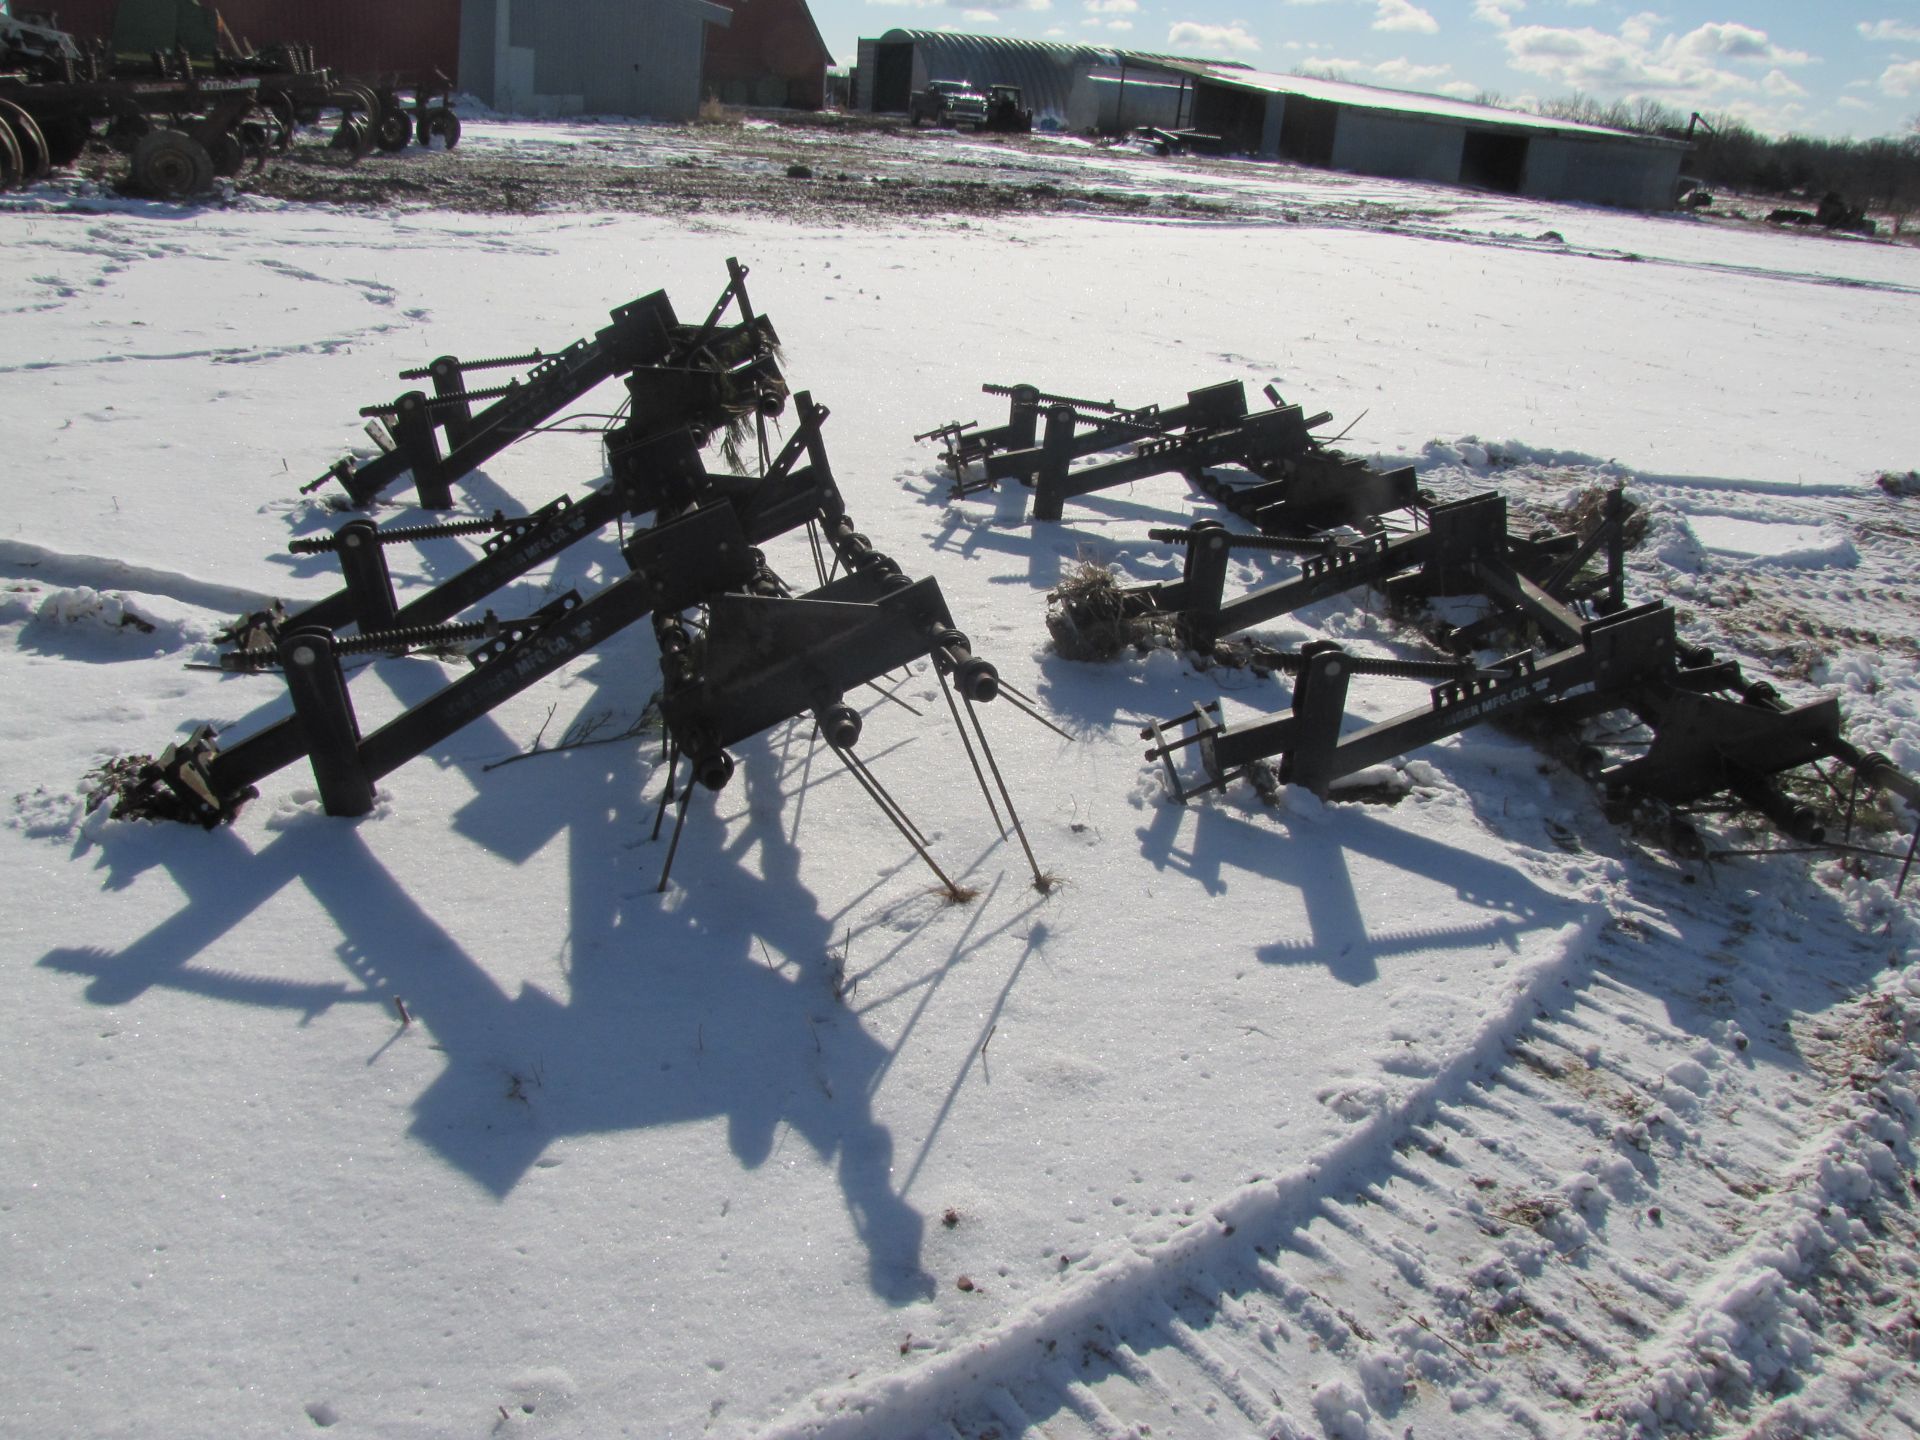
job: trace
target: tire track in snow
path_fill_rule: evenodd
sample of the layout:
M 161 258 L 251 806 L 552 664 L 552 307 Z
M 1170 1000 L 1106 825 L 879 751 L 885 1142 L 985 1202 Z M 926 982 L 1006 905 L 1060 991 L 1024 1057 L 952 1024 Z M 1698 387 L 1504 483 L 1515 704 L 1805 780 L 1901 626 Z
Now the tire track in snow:
M 1065 1279 L 1064 1290 L 910 1371 L 820 1394 L 762 1440 L 878 1440 L 882 1437 L 1311 1437 L 1654 1435 L 1775 1421 L 1795 1433 L 1873 1437 L 1877 1417 L 1912 1417 L 1920 1403 L 1911 1297 L 1881 1284 L 1855 1253 L 1866 1230 L 1911 1249 L 1920 1227 L 1904 1175 L 1920 1125 L 1910 1044 L 1901 1076 L 1866 1083 L 1849 1038 L 1878 1022 L 1886 1054 L 1887 997 L 1836 1006 L 1806 1034 L 1803 1007 L 1829 983 L 1810 965 L 1794 980 L 1762 967 L 1760 983 L 1799 985 L 1799 996 L 1740 1007 L 1748 1020 L 1777 1012 L 1794 1031 L 1750 1042 L 1732 1020 L 1705 1020 L 1740 961 L 1801 941 L 1812 954 L 1869 953 L 1842 913 L 1831 935 L 1800 935 L 1792 918 L 1759 933 L 1737 914 L 1723 949 L 1704 951 L 1683 890 L 1668 879 L 1666 910 L 1625 898 L 1559 937 L 1452 1063 L 1291 1174 L 1245 1187 L 1178 1231 Z M 1873 1316 L 1858 1342 L 1810 1317 L 1850 1310 Z
M 1597 919 L 1564 929 L 1549 957 L 1535 963 L 1469 1044 L 1430 1080 L 1356 1125 L 1349 1135 L 1286 1175 L 1248 1185 L 1166 1239 L 1141 1244 L 1069 1281 L 1062 1294 L 1037 1302 L 986 1334 L 895 1378 L 825 1393 L 814 1400 L 815 1413 L 769 1429 L 764 1440 L 873 1440 L 919 1434 L 964 1417 L 989 1391 L 1033 1386 L 1041 1363 L 1071 1363 L 1075 1347 L 1097 1357 L 1159 1407 L 1178 1410 L 1191 1381 L 1158 1382 L 1160 1356 L 1150 1366 L 1138 1353 L 1162 1347 L 1135 1343 L 1138 1314 L 1192 1293 L 1223 1295 L 1203 1277 L 1243 1270 L 1255 1263 L 1262 1236 L 1279 1237 L 1305 1229 L 1318 1209 L 1322 1193 L 1385 1170 L 1404 1138 L 1431 1119 L 1442 1100 L 1498 1068 L 1506 1048 L 1582 969 L 1600 923 Z M 1036 1417 L 1032 1395 L 1020 1408 L 1032 1424 Z M 1073 1411 L 1062 1395 L 1051 1409 Z M 1040 1381 L 1043 1393 L 1057 1394 L 1057 1387 Z M 1122 1317 L 1118 1331 L 1109 1328 L 1109 1317 Z

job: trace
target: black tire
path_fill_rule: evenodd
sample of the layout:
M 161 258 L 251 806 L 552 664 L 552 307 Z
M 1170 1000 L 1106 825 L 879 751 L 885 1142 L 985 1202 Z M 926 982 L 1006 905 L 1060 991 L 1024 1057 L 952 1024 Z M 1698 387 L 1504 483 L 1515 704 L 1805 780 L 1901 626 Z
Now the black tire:
M 0 119 L 0 192 L 10 189 L 22 183 L 25 177 L 25 168 L 20 148 L 10 126 L 4 119 Z
M 203 193 L 213 187 L 214 163 L 206 148 L 183 132 L 169 129 L 157 129 L 143 137 L 134 147 L 129 178 L 135 190 L 156 198 L 176 200 Z
M 417 126 L 418 143 L 425 148 L 452 150 L 458 146 L 461 136 L 461 123 L 457 115 L 449 108 L 437 105 L 420 114 Z
M 396 106 L 390 106 L 383 109 L 379 117 L 376 135 L 376 144 L 382 151 L 391 153 L 403 150 L 412 142 L 414 126 L 412 121 L 405 111 Z
M 0 99 L 0 118 L 10 126 L 21 156 L 24 179 L 29 182 L 44 178 L 52 168 L 51 151 L 47 138 L 33 116 L 12 100 Z

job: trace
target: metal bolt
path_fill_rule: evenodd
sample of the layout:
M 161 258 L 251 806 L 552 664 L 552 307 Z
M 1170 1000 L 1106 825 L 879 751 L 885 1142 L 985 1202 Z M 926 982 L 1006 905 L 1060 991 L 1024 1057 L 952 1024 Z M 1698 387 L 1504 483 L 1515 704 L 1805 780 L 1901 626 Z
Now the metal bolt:
M 303 645 L 295 648 L 292 653 L 292 658 L 296 664 L 303 666 L 310 666 L 316 664 L 319 657 L 317 650 L 309 646 Z

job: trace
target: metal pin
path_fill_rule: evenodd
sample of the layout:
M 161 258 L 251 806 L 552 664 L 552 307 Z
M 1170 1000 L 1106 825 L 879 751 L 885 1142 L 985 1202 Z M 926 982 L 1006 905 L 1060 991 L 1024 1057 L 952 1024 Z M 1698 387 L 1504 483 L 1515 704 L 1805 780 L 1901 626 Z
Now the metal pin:
M 1048 719 L 1038 711 L 1036 702 L 1008 682 L 1002 675 L 999 679 L 999 690 L 1013 706 L 1069 741 L 1077 738 Z
M 663 761 L 665 769 L 665 779 L 650 838 L 653 842 L 658 840 L 667 804 L 674 790 L 674 773 L 679 759 L 677 743 L 671 742 L 663 730 Z
M 994 819 L 1001 840 L 1006 839 L 1006 829 L 975 754 L 973 746 L 945 675 L 936 662 L 935 669 L 971 766 Z
M 980 743 L 981 749 L 1007 810 L 1008 818 L 1020 842 L 1034 877 L 1035 888 L 1044 893 L 1050 890 L 1052 882 L 1045 877 L 1038 866 L 980 721 L 972 697 L 963 695 L 968 714 Z
M 655 893 L 663 893 L 667 890 L 670 873 L 687 815 L 691 796 L 697 782 L 691 774 L 689 780 L 678 801 L 676 823 L 670 842 L 669 848 L 657 888 Z
M 965 894 L 941 869 L 921 842 L 916 839 L 902 813 L 896 813 L 890 802 L 890 797 L 882 798 L 884 792 L 876 792 L 877 781 L 850 761 L 850 752 L 830 746 L 830 750 L 838 757 L 881 810 L 893 823 L 921 859 L 938 878 L 949 894 L 958 897 Z

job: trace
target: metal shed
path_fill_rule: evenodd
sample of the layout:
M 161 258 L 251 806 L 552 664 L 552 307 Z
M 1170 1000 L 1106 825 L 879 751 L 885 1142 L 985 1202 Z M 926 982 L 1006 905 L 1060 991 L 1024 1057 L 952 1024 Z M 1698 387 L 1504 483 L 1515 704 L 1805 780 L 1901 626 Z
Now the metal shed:
M 1281 76 L 1176 59 L 1165 64 L 1194 78 L 1193 127 L 1222 136 L 1236 149 L 1264 156 L 1383 177 L 1456 184 L 1543 199 L 1580 201 L 1647 210 L 1670 208 L 1681 163 L 1690 148 L 1685 142 L 1535 116 L 1434 96 L 1297 76 Z
M 523 114 L 614 114 L 670 120 L 690 119 L 699 111 L 706 27 L 731 23 L 731 11 L 708 0 L 460 0 L 460 86 L 494 107 Z

